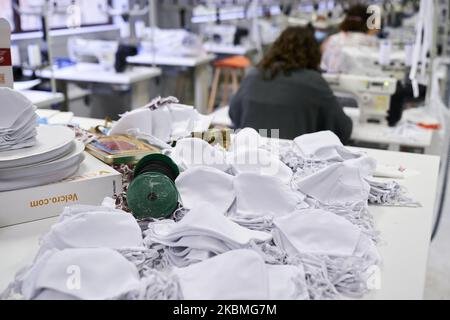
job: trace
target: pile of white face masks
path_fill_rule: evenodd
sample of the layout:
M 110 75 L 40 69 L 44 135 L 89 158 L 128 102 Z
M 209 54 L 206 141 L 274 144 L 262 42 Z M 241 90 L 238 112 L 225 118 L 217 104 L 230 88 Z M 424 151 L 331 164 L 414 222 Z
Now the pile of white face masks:
M 169 147 L 166 143 L 190 136 L 192 132 L 202 132 L 207 130 L 211 122 L 211 117 L 201 115 L 191 106 L 178 104 L 178 99 L 170 97 L 165 99 L 157 98 L 148 105 L 144 107 L 128 112 L 122 115 L 120 120 L 114 125 L 109 134 L 111 135 L 126 134 L 130 134 L 146 140 L 152 144 L 164 148 Z
M 362 297 L 367 291 L 374 268 L 379 268 L 381 261 L 376 248 L 376 232 L 367 202 L 375 195 L 368 180 L 372 175 L 376 163 L 368 157 L 347 151 L 330 132 L 299 137 L 293 147 L 281 148 L 283 154 L 260 157 L 266 164 L 259 161 L 239 163 L 235 155 L 243 153 L 257 155 L 262 151 L 269 152 L 263 140 L 252 143 L 247 138 L 256 134 L 250 129 L 235 137 L 233 149 L 226 151 L 203 144 L 197 139 L 185 139 L 175 148 L 168 152 L 176 155 L 186 166 L 175 182 L 183 205 L 175 219 L 150 222 L 143 236 L 137 223 L 132 216 L 114 209 L 90 207 L 75 207 L 65 210 L 59 221 L 43 239 L 41 249 L 33 266 L 20 272 L 3 297 L 47 298 L 52 297 L 89 299 L 94 298 L 127 299 L 333 299 L 344 297 Z M 90 284 L 74 294 L 63 286 L 62 269 L 66 273 L 67 263 L 83 268 Z M 294 172 L 285 171 L 279 159 L 290 159 Z M 191 144 L 203 153 L 200 162 L 192 160 L 199 151 L 188 150 Z M 94 253 L 104 258 L 101 262 L 91 257 Z M 102 276 L 96 275 L 102 268 L 109 269 Z M 275 171 L 264 171 L 272 165 Z M 219 159 L 227 165 L 218 165 Z M 232 151 L 241 148 L 237 154 Z M 380 190 L 386 187 L 378 185 Z M 311 170 L 304 170 L 307 165 Z
M 216 255 L 224 253 L 231 250 L 250 247 L 250 243 L 262 243 L 270 241 L 272 238 L 271 234 L 258 231 L 253 231 L 240 226 L 223 215 L 211 210 L 206 206 L 199 206 L 190 210 L 181 221 L 176 223 L 170 220 L 151 223 L 148 229 L 145 233 L 146 236 L 144 240 L 147 246 L 151 248 L 163 247 L 171 265 L 178 267 L 183 267 L 206 260 Z
M 38 117 L 35 112 L 36 108 L 28 99 L 18 92 L 7 88 L 0 88 L 0 99 L 1 103 L 0 114 L 0 152 L 4 151 L 21 149 L 33 146 L 36 144 L 36 138 L 37 132 L 36 130 Z
M 232 222 L 217 221 L 210 220 L 189 230 L 189 219 L 195 219 L 194 213 L 181 224 L 177 226 L 168 222 L 155 223 L 148 232 L 159 231 L 160 233 L 169 231 L 164 225 L 174 227 L 171 231 L 185 231 L 186 236 L 179 239 L 195 244 L 197 236 L 188 236 L 189 231 L 194 234 L 201 230 L 212 236 L 217 236 L 217 243 L 227 244 L 232 248 L 210 259 L 182 268 L 175 267 L 159 270 L 149 263 L 154 260 L 155 251 L 144 247 L 140 228 L 131 215 L 121 211 L 104 207 L 77 206 L 64 210 L 59 220 L 43 238 L 40 250 L 32 265 L 20 271 L 13 282 L 1 296 L 2 299 L 61 299 L 65 300 L 82 299 L 253 299 L 308 299 L 304 271 L 301 266 L 278 266 L 266 265 L 262 257 L 254 251 L 238 249 L 245 243 L 259 238 L 263 241 L 270 239 L 270 235 L 243 229 L 237 226 L 231 226 Z M 206 242 L 196 242 L 200 245 L 208 244 Z

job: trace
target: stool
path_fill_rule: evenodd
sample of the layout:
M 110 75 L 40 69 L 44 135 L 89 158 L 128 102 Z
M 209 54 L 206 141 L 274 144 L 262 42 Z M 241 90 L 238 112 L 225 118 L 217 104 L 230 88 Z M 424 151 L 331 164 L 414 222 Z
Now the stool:
M 226 103 L 228 99 L 228 90 L 229 80 L 230 74 L 232 81 L 232 90 L 234 95 L 238 91 L 239 87 L 239 73 L 244 77 L 246 67 L 247 68 L 251 65 L 251 61 L 247 57 L 243 56 L 233 56 L 228 58 L 222 59 L 214 62 L 215 71 L 209 99 L 208 108 L 208 113 L 212 113 L 213 111 L 220 79 L 223 70 L 224 71 L 225 77 L 224 88 L 223 86 L 222 104 Z

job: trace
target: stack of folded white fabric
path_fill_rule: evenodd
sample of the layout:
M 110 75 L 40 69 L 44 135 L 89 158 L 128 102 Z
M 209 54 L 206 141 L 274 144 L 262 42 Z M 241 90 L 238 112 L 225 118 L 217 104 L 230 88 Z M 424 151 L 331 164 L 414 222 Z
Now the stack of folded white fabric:
M 208 129 L 212 120 L 212 116 L 206 116 L 199 113 L 191 106 L 179 104 L 177 99 L 172 97 L 164 98 L 158 97 L 146 106 L 123 114 L 119 120 L 110 131 L 110 135 L 130 134 L 149 141 L 149 143 L 166 148 L 165 143 L 182 138 L 190 136 L 192 132 L 202 132 Z
M 222 214 L 210 211 L 203 207 L 196 209 L 192 209 L 180 222 L 176 223 L 170 220 L 166 220 L 159 222 L 151 223 L 148 230 L 145 233 L 146 236 L 144 240 L 147 246 L 161 245 L 168 248 L 166 251 L 171 264 L 178 267 L 182 267 L 209 259 L 213 256 L 232 250 L 249 247 L 253 243 L 262 243 L 270 241 L 272 237 L 270 233 L 250 230 L 240 226 L 230 220 Z
M 38 116 L 35 112 L 36 108 L 28 99 L 18 92 L 7 88 L 0 88 L 0 152 L 4 151 L 20 149 L 30 147 L 35 145 L 37 132 L 36 131 Z
M 71 129 L 61 126 L 40 126 L 36 128 L 35 144 L 31 147 L 16 150 L 0 151 L 0 192 L 39 186 L 59 181 L 71 176 L 77 172 L 84 159 L 84 144 L 75 139 L 75 134 Z

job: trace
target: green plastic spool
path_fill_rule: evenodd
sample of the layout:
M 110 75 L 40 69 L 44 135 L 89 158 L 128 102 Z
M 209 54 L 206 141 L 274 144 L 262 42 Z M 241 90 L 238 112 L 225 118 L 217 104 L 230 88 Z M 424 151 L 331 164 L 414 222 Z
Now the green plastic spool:
M 127 202 L 129 207 L 132 211 L 136 218 L 141 219 L 153 218 L 158 219 L 165 218 L 171 215 L 176 210 L 178 203 L 178 192 L 174 183 L 171 179 L 161 173 L 151 172 L 147 172 L 139 175 L 131 182 L 127 194 Z
M 171 169 L 176 178 L 179 174 L 179 169 L 177 165 L 175 164 L 171 158 L 165 155 L 156 153 L 154 154 L 150 154 L 144 157 L 139 161 L 135 167 L 134 172 L 134 176 L 135 178 L 140 175 L 145 168 L 146 165 L 152 162 L 159 161 L 165 163 L 167 167 Z

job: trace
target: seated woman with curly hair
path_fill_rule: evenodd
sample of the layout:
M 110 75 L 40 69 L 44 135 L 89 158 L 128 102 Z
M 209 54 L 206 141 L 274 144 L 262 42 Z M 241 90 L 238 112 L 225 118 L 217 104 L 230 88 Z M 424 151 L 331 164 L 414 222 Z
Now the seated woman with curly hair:
M 251 70 L 243 81 L 239 90 L 231 101 L 229 114 L 236 129 L 248 127 L 256 129 L 280 129 L 280 138 L 287 139 L 292 139 L 300 135 L 326 130 L 333 131 L 345 144 L 349 140 L 352 130 L 352 120 L 346 116 L 328 85 L 318 70 L 321 59 L 321 55 L 319 46 L 315 39 L 313 31 L 307 27 L 290 27 L 283 32 L 257 67 Z

